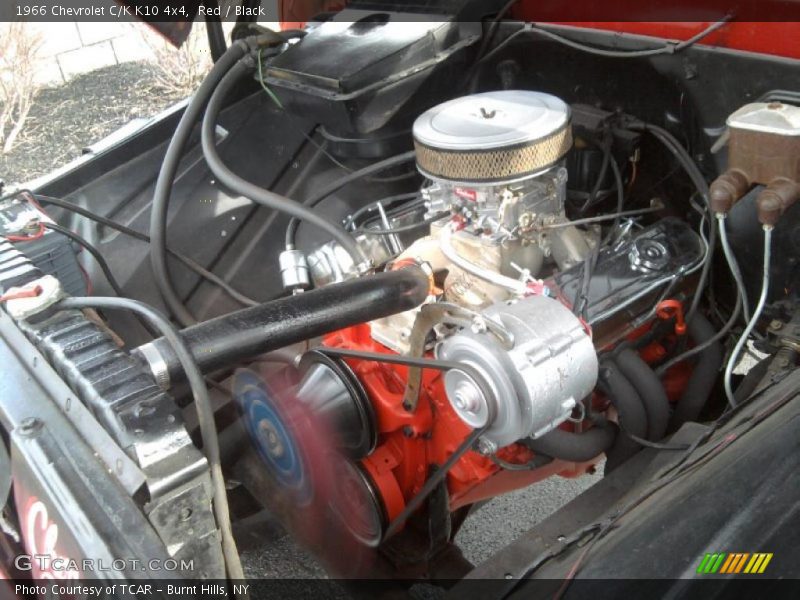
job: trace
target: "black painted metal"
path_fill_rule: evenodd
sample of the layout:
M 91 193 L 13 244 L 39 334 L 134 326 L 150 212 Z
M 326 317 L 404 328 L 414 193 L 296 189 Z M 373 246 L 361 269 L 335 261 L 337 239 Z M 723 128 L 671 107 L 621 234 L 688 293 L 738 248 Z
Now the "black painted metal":
M 663 385 L 651 367 L 642 359 L 638 353 L 629 348 L 624 348 L 617 353 L 615 360 L 616 364 L 622 373 L 634 387 L 642 401 L 647 417 L 647 439 L 654 441 L 660 440 L 666 434 L 670 408 L 669 400 Z
M 367 13 L 345 9 L 334 18 L 335 23 L 326 23 L 311 31 L 303 41 L 290 48 L 269 64 L 265 76 L 267 82 L 288 109 L 302 115 L 312 113 L 334 136 L 359 137 L 381 130 L 396 131 L 406 129 L 416 115 L 445 98 L 457 87 L 470 58 L 468 48 L 480 38 L 480 23 L 454 22 L 451 16 L 442 13 L 436 21 L 418 21 L 416 28 L 402 22 L 409 16 L 395 11 Z
M 12 287 L 22 286 L 43 276 L 43 273 L 34 265 L 30 259 L 11 243 L 0 237 L 0 291 L 6 290 Z
M 427 296 L 430 284 L 427 274 L 416 266 L 326 286 L 317 290 L 277 300 L 259 306 L 238 311 L 185 329 L 182 334 L 202 371 L 206 373 L 234 365 L 242 360 L 343 328 L 412 309 L 421 304 Z M 152 342 L 166 362 L 172 382 L 182 380 L 183 374 L 171 348 L 162 338 Z
M 586 554 L 564 598 L 616 598 L 639 595 L 643 588 L 654 597 L 741 597 L 745 577 L 698 578 L 695 572 L 705 552 L 774 552 L 768 571 L 758 580 L 759 590 L 767 590 L 768 597 L 788 597 L 789 586 L 768 587 L 783 577 L 791 580 L 796 572 L 798 543 L 800 539 L 800 506 L 796 501 L 799 454 L 788 450 L 796 446 L 800 425 L 800 371 L 796 371 L 741 408 L 726 425 L 722 425 L 708 441 L 688 453 L 646 449 L 494 557 L 481 565 L 450 593 L 451 598 L 501 598 L 498 584 L 488 591 L 475 580 L 509 577 L 521 587 L 513 598 L 551 598 L 582 554 Z M 617 518 L 615 527 L 588 548 L 585 544 L 565 545 L 572 533 Z M 708 433 L 699 425 L 689 422 L 669 442 L 692 442 Z M 662 485 L 679 471 L 678 463 L 684 464 L 683 475 L 668 484 Z M 527 585 L 518 578 L 535 578 Z M 646 503 L 639 500 L 649 493 Z M 705 581 L 709 587 L 697 587 Z
M 540 438 L 534 440 L 528 439 L 520 440 L 523 444 L 539 455 L 577 462 L 583 462 L 588 461 L 607 451 L 613 445 L 618 434 L 615 427 L 609 424 L 603 427 L 595 427 L 579 433 L 567 431 L 559 428 L 554 429 Z

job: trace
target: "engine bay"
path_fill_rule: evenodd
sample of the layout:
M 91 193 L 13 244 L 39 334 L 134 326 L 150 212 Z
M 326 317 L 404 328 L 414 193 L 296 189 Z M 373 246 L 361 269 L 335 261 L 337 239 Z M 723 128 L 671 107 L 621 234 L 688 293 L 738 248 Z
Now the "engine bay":
M 594 55 L 568 26 L 545 29 L 572 42 L 528 39 L 517 24 L 499 23 L 489 47 L 479 47 L 482 23 L 450 21 L 407 22 L 401 15 L 350 10 L 301 30 L 251 32 L 237 36 L 189 103 L 138 138 L 139 151 L 110 161 L 98 172 L 11 193 L 0 202 L 0 286 L 4 310 L 136 468 L 125 487 L 174 557 L 192 557 L 203 563 L 205 578 L 243 578 L 229 522 L 264 507 L 338 576 L 429 576 L 465 520 L 483 502 L 544 480 L 618 469 L 644 448 L 676 449 L 670 438 L 687 424 L 716 419 L 796 368 L 799 351 L 798 260 L 800 253 L 800 72 L 794 62 L 715 52 L 690 44 L 671 56 L 634 60 Z M 706 89 L 719 60 L 737 66 L 743 80 L 741 94 Z M 652 39 L 628 39 L 630 53 Z M 602 35 L 587 47 L 602 48 Z

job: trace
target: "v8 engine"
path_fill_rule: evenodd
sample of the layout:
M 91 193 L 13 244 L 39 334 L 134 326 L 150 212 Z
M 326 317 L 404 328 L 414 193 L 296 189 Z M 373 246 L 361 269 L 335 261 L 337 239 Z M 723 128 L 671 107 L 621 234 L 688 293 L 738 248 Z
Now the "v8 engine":
M 573 149 L 572 110 L 561 99 L 541 92 L 509 91 L 471 95 L 452 100 L 423 113 L 413 125 L 417 167 L 428 182 L 419 191 L 429 232 L 404 247 L 387 219 L 381 222 L 388 235 L 365 228 L 359 242 L 367 258 L 386 263 L 387 271 L 421 268 L 430 280 L 426 301 L 416 308 L 331 333 L 299 362 L 304 374 L 290 396 L 325 421 L 346 453 L 340 472 L 343 488 L 337 511 L 358 540 L 374 547 L 394 535 L 431 491 L 431 480 L 447 492 L 447 511 L 454 515 L 462 508 L 555 474 L 574 476 L 593 468 L 618 440 L 615 410 L 606 394 L 596 392 L 599 368 L 598 352 L 653 324 L 658 303 L 687 285 L 705 255 L 702 239 L 686 225 L 668 218 L 644 229 L 619 228 L 611 242 L 600 240 L 600 221 L 592 221 L 589 229 L 580 229 L 566 217 L 567 180 L 566 157 Z M 251 422 L 250 430 L 269 468 L 284 482 L 287 455 L 296 456 L 290 470 L 304 487 L 313 485 L 298 442 L 284 423 L 268 385 L 261 387 L 259 403 L 274 408 L 255 411 L 251 395 L 254 373 L 238 375 L 238 396 Z M 354 264 L 334 242 L 311 256 L 317 285 L 328 283 L 333 272 L 341 280 L 359 276 Z M 304 259 L 297 250 L 287 250 L 283 273 L 289 289 L 304 278 Z M 627 453 L 622 443 L 616 453 Z
M 186 576 L 241 581 L 245 576 L 235 538 L 253 523 L 278 523 L 321 558 L 334 576 L 452 580 L 470 569 L 455 540 L 460 527 L 491 499 L 553 477 L 574 478 L 601 470 L 618 475 L 591 492 L 616 495 L 558 549 L 578 552 L 588 530 L 597 555 L 625 546 L 627 536 L 606 536 L 616 517 L 610 506 L 649 486 L 651 467 L 668 455 L 687 467 L 664 471 L 698 478 L 734 437 L 755 444 L 748 432 L 784 406 L 757 404 L 800 362 L 800 161 L 800 114 L 789 61 L 693 47 L 729 23 L 722 20 L 680 44 L 562 25 L 503 23 L 514 2 L 426 2 L 408 11 L 457 10 L 459 18 L 423 19 L 357 2 L 302 29 L 268 30 L 255 23 L 239 23 L 196 95 L 117 148 L 118 140 L 35 190 L 17 189 L 0 199 L 0 466 L 12 462 L 13 479 L 0 468 L 3 541 L 22 531 L 27 555 L 48 544 L 61 556 L 161 557 L 196 565 Z M 674 521 L 666 487 L 650 532 Z M 711 84 L 712 65 L 731 79 L 718 89 Z M 737 473 L 732 490 L 764 481 Z M 546 552 L 548 575 L 567 563 Z M 485 19 L 489 5 L 506 6 L 494 21 Z

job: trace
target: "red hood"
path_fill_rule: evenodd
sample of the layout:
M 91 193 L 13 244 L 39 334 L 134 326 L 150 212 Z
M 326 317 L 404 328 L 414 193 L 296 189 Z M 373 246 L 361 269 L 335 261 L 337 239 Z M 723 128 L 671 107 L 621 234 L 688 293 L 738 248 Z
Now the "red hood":
M 510 17 L 526 21 L 547 22 L 650 36 L 672 40 L 687 40 L 713 23 L 733 15 L 733 21 L 701 42 L 706 45 L 800 59 L 800 45 L 796 42 L 800 34 L 800 0 L 648 0 L 606 0 L 602 2 L 565 2 L 561 0 L 520 0 L 512 9 Z M 280 20 L 287 28 L 296 27 L 321 12 L 342 10 L 344 3 L 340 0 L 278 0 Z M 404 10 L 405 2 L 397 2 L 398 10 Z M 770 21 L 762 21 L 768 15 Z
M 609 0 L 602 2 L 576 2 L 566 3 L 561 0 L 521 0 L 512 8 L 510 18 L 528 21 L 545 22 L 643 35 L 672 40 L 687 40 L 714 22 L 733 14 L 732 21 L 702 41 L 706 45 L 792 58 L 800 58 L 800 45 L 796 41 L 800 35 L 800 0 L 761 0 L 757 2 L 722 0 Z M 286 29 L 300 26 L 317 14 L 342 10 L 345 4 L 342 0 L 276 0 L 281 25 Z M 191 21 L 169 22 L 155 22 L 144 20 L 176 46 L 183 44 L 191 29 Z M 137 0 L 116 0 L 121 4 L 135 6 Z M 406 2 L 396 2 L 397 10 L 407 10 Z M 771 21 L 756 21 L 768 14 Z M 677 17 L 690 18 L 687 22 Z

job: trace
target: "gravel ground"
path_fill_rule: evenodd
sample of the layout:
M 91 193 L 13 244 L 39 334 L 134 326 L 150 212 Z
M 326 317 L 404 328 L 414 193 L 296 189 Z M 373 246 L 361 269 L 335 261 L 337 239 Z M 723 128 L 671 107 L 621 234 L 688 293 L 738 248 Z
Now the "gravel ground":
M 594 484 L 602 478 L 600 466 L 597 474 L 576 479 L 551 478 L 524 489 L 493 499 L 472 514 L 459 531 L 456 540 L 466 558 L 476 565 L 484 561 Z M 318 578 L 326 576 L 325 572 L 312 556 L 296 546 L 287 535 L 272 523 L 265 522 L 260 524 L 248 524 L 241 529 L 260 529 L 264 534 L 257 538 L 253 537 L 242 545 L 242 560 L 246 575 L 255 578 Z
M 524 489 L 516 491 L 494 499 L 472 514 L 457 534 L 456 541 L 462 549 L 465 557 L 474 564 L 482 562 L 540 522 L 601 479 L 602 466 L 595 475 L 587 475 L 577 479 L 551 478 Z
M 122 64 L 102 69 L 80 76 L 61 86 L 43 89 L 37 96 L 24 128 L 11 153 L 0 156 L 0 178 L 7 183 L 24 182 L 48 173 L 78 157 L 84 149 L 134 119 L 153 116 L 176 102 L 181 98 L 166 93 L 155 85 L 154 67 L 144 62 Z

